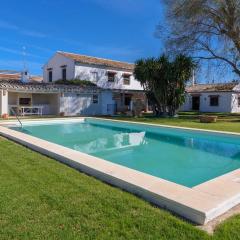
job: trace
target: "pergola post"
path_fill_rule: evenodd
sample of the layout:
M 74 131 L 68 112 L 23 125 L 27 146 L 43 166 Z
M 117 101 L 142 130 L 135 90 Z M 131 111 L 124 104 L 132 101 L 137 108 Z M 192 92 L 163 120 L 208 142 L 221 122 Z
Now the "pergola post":
M 0 91 L 0 117 L 5 114 L 9 114 L 8 103 L 8 91 L 3 89 L 1 90 Z

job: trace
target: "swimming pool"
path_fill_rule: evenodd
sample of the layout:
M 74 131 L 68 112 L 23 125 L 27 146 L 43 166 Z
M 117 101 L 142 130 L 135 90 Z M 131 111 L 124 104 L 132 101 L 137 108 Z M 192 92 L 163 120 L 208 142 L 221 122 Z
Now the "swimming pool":
M 240 137 L 232 135 L 180 129 L 176 128 L 158 127 L 154 126 L 121 122 L 108 121 L 96 119 L 87 118 L 83 121 L 63 122 L 47 122 L 34 124 L 32 123 L 24 123 L 24 128 L 14 127 L 10 128 L 44 140 L 100 158 L 116 164 L 148 174 L 178 184 L 191 188 L 232 171 L 240 168 Z

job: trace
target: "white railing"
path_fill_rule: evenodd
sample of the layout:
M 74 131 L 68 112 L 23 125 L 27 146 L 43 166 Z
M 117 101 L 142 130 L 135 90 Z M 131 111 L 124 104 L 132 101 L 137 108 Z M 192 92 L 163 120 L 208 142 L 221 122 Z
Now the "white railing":
M 20 109 L 20 111 L 22 116 L 31 115 L 42 115 L 43 111 L 43 106 L 23 106 L 19 107 Z
M 17 113 L 18 112 L 15 112 L 13 108 L 10 108 L 10 109 L 15 116 L 18 121 L 20 124 L 21 128 L 23 128 L 23 125 Z

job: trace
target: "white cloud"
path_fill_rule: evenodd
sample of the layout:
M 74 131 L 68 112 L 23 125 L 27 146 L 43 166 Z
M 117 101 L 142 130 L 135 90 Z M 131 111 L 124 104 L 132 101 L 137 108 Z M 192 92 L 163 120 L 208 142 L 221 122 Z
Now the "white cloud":
M 24 54 L 20 51 L 16 50 L 10 48 L 2 47 L 0 45 L 0 51 L 5 52 L 11 53 L 14 54 L 19 54 L 17 55 Z
M 1 52 L 5 52 L 18 55 L 22 55 L 23 57 L 23 51 L 10 48 L 6 47 L 4 47 L 0 46 L 0 52 L 3 51 Z M 31 57 L 32 57 L 43 58 L 38 55 L 36 55 L 26 52 L 26 56 Z
M 89 43 L 85 43 L 80 41 L 69 39 L 59 39 L 60 41 L 64 41 L 68 46 L 74 49 L 77 49 L 77 53 L 95 56 L 110 58 L 107 56 L 111 56 L 111 58 L 117 58 L 115 59 L 121 58 L 122 60 L 127 59 L 132 59 L 132 61 L 142 56 L 143 52 L 143 50 L 130 46 L 113 46 L 107 45 L 109 46 Z M 59 50 L 63 50 L 64 52 L 64 49 L 57 49 Z
M 146 12 L 155 10 L 154 4 L 157 2 L 153 1 L 155 2 L 151 2 L 151 0 L 107 0 L 86 0 L 91 2 L 97 4 L 102 7 L 106 9 L 113 10 L 116 12 L 119 12 L 127 14 L 134 14 L 139 13 L 143 14 Z
M 39 32 L 28 30 L 21 30 L 20 32 L 25 35 L 38 38 L 44 38 L 47 36 L 44 34 Z
M 19 71 L 23 69 L 23 61 L 17 60 L 0 60 L 0 69 L 6 69 Z M 40 74 L 42 70 L 41 69 L 43 65 L 42 63 L 36 62 L 27 62 L 27 65 L 30 70 L 30 74 Z
M 128 58 L 135 59 L 142 54 L 142 51 L 138 49 L 130 47 L 118 46 L 120 47 L 110 46 L 98 46 L 94 45 L 90 47 L 89 46 L 89 51 L 90 50 L 94 53 L 100 55 L 110 55 L 116 58 L 120 57 L 121 58 Z
M 0 19 L 0 28 L 3 28 L 11 30 L 19 30 L 19 28 L 17 26 L 4 21 L 1 21 Z
M 23 47 L 24 45 L 27 49 L 28 50 L 32 50 L 32 49 L 42 52 L 40 53 L 44 52 L 49 54 L 53 54 L 56 50 L 54 47 L 53 49 L 41 46 L 34 44 L 30 44 L 23 41 L 18 41 L 10 39 L 5 39 L 1 38 L 0 41 L 1 46 L 3 41 L 5 45 L 8 44 L 8 45 L 11 44 L 15 46 L 19 49 Z M 10 50 L 9 53 L 12 49 L 14 51 L 13 49 L 7 48 L 2 47 L 2 51 L 4 51 L 5 48 L 7 52 L 7 49 Z M 18 52 L 20 52 L 19 50 Z
M 6 29 L 18 32 L 19 33 L 24 35 L 38 38 L 43 38 L 47 36 L 43 33 L 36 31 L 25 29 L 11 23 L 4 21 L 0 20 L 0 28 L 5 29 Z
M 47 47 L 42 47 L 37 45 L 31 44 L 27 44 L 27 47 L 30 48 L 34 48 L 36 50 L 50 54 L 52 54 L 56 51 L 54 49 L 46 48 Z

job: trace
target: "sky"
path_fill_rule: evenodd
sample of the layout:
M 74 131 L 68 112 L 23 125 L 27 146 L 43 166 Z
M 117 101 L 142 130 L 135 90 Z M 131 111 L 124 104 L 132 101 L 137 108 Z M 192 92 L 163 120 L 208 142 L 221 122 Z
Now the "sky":
M 163 7 L 160 0 L 40 0 L 36 1 L 28 0 L 1 0 L 0 19 L 0 69 L 16 70 L 19 71 L 23 69 L 24 59 L 31 74 L 42 75 L 42 67 L 55 52 L 59 50 L 117 60 L 131 62 L 135 62 L 138 58 L 146 57 L 159 56 L 163 50 L 163 48 L 160 40 L 154 36 L 157 24 L 164 21 L 164 14 Z M 25 52 L 25 58 L 23 52 Z

